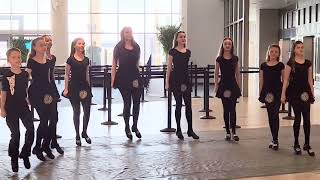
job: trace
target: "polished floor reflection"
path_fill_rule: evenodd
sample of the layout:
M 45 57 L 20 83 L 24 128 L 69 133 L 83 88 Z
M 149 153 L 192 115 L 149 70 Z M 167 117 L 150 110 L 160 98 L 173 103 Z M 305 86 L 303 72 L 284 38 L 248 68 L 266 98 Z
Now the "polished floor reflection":
M 142 103 L 141 108 L 141 115 L 139 121 L 139 126 L 143 137 L 141 141 L 135 138 L 132 142 L 127 140 L 124 134 L 124 125 L 122 117 L 116 116 L 122 112 L 122 103 L 115 103 L 112 107 L 112 120 L 120 124 L 108 127 L 100 124 L 107 120 L 107 113 L 96 110 L 102 105 L 93 106 L 91 120 L 89 125 L 88 134 L 92 137 L 93 145 L 87 145 L 83 139 L 83 147 L 77 148 L 75 144 L 75 134 L 72 119 L 72 107 L 65 106 L 59 107 L 59 114 L 58 133 L 64 138 L 58 141 L 65 150 L 65 155 L 59 156 L 54 160 L 49 160 L 43 163 L 39 162 L 33 155 L 31 158 L 32 170 L 25 170 L 21 161 L 18 175 L 11 172 L 10 161 L 6 151 L 10 134 L 4 120 L 0 119 L 0 130 L 1 134 L 0 141 L 0 179 L 42 179 L 46 180 L 61 179 L 134 179 L 227 179 L 261 177 L 269 179 L 278 179 L 289 174 L 294 177 L 293 173 L 308 173 L 296 176 L 301 177 L 315 178 L 319 176 L 315 173 L 320 169 L 320 160 L 318 156 L 311 158 L 305 153 L 301 156 L 294 156 L 292 151 L 293 135 L 291 126 L 293 121 L 281 120 L 280 139 L 280 152 L 274 152 L 267 148 L 270 138 L 267 119 L 267 114 L 264 109 L 260 108 L 261 104 L 254 98 L 241 98 L 237 108 L 238 125 L 243 126 L 238 132 L 240 139 L 240 143 L 232 143 L 224 141 L 222 105 L 218 98 L 210 99 L 210 108 L 213 112 L 209 113 L 218 119 L 213 120 L 204 120 L 199 117 L 205 114 L 198 112 L 202 107 L 202 99 L 193 99 L 193 107 L 194 129 L 200 136 L 200 140 L 195 141 L 185 136 L 185 141 L 178 140 L 174 134 L 162 134 L 159 130 L 166 127 L 167 107 L 166 101 L 157 101 Z M 311 143 L 316 152 L 320 152 L 320 129 L 319 123 L 320 112 L 316 110 L 320 108 L 320 103 L 316 103 L 312 108 L 312 130 Z M 185 133 L 188 127 L 184 117 L 182 123 L 182 128 Z M 174 113 L 172 113 L 173 126 L 175 128 Z M 35 122 L 36 127 L 39 122 Z

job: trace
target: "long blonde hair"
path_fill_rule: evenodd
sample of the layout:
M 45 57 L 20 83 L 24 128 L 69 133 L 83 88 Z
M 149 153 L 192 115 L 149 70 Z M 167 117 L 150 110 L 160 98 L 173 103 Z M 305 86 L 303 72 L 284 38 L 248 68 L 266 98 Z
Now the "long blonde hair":
M 268 48 L 268 50 L 266 54 L 266 60 L 267 62 L 270 61 L 270 52 L 271 48 L 277 48 L 279 51 L 279 57 L 277 59 L 278 62 L 280 59 L 281 50 L 279 45 L 275 44 L 271 44 Z
M 33 40 L 32 41 L 31 46 L 31 50 L 28 56 L 29 60 L 30 59 L 36 56 L 36 51 L 34 50 L 34 46 L 35 47 L 37 42 L 44 39 L 42 38 L 44 37 L 38 37 Z
M 72 41 L 71 46 L 70 57 L 73 57 L 75 53 L 76 49 L 75 51 L 75 47 L 76 43 L 80 40 L 84 40 L 83 41 L 85 40 L 82 38 L 76 38 Z M 85 49 L 83 52 L 83 55 L 85 55 Z
M 125 42 L 124 33 L 126 29 L 131 29 L 132 32 L 132 28 L 130 26 L 126 26 L 124 27 L 123 27 L 120 33 L 120 39 L 121 37 L 120 41 L 121 45 L 125 46 L 124 45 Z M 136 45 L 134 44 L 137 44 L 135 40 L 134 41 L 134 37 L 132 37 L 131 45 L 134 46 Z

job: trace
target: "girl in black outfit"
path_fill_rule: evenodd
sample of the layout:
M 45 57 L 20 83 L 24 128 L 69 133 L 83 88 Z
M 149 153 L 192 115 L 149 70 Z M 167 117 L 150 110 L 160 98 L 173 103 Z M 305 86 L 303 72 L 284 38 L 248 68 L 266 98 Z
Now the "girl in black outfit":
M 260 67 L 260 81 L 259 85 L 260 89 L 260 94 L 259 101 L 266 104 L 268 115 L 269 120 L 269 124 L 273 139 L 271 143 L 270 143 L 268 147 L 278 151 L 278 145 L 279 117 L 279 109 L 281 104 L 280 99 L 281 99 L 282 83 L 282 76 L 284 72 L 284 64 L 281 62 L 279 62 L 280 52 L 280 47 L 274 44 L 269 46 L 266 59 L 266 62 L 262 63 Z
M 27 64 L 27 70 L 32 78 L 31 84 L 28 90 L 29 100 L 32 106 L 35 107 L 40 118 L 40 123 L 37 130 L 36 143 L 35 147 L 33 149 L 32 153 L 36 155 L 39 160 L 44 161 L 46 160 L 42 153 L 44 151 L 51 160 L 55 158 L 49 146 L 51 139 L 55 136 L 55 132 L 54 127 L 56 127 L 56 119 L 51 118 L 55 112 L 56 107 L 56 103 L 59 98 L 55 91 L 55 87 L 51 84 L 52 81 L 50 75 L 51 64 L 47 61 L 45 53 L 46 53 L 46 44 L 42 37 L 38 37 L 32 41 L 32 48 Z M 48 123 L 50 119 L 52 125 L 49 127 Z
M 226 130 L 226 140 L 231 140 L 230 128 L 230 124 L 231 126 L 233 136 L 232 137 L 234 141 L 239 141 L 239 137 L 236 133 L 236 104 L 237 98 L 241 97 L 241 92 L 239 87 L 240 79 L 240 72 L 239 68 L 238 57 L 234 55 L 234 49 L 233 42 L 231 38 L 225 38 L 222 43 L 220 50 L 219 55 L 216 60 L 215 69 L 215 87 L 216 97 L 221 98 L 223 106 L 224 112 L 224 118 Z M 219 82 L 219 75 L 221 72 L 221 77 Z
M 67 60 L 65 71 L 65 86 L 63 94 L 64 96 L 69 98 L 73 109 L 73 119 L 76 132 L 76 142 L 77 146 L 81 146 L 80 133 L 79 135 L 80 117 L 80 102 L 82 105 L 84 113 L 83 118 L 83 130 L 81 135 L 85 140 L 88 144 L 91 144 L 91 140 L 87 133 L 87 129 L 90 117 L 90 112 L 92 95 L 91 90 L 89 79 L 89 58 L 85 56 L 85 49 L 84 51 L 85 44 L 84 40 L 80 38 L 76 38 L 73 42 L 72 40 L 70 57 Z M 71 78 L 69 77 L 71 74 Z
M 47 60 L 50 65 L 50 78 L 52 85 L 53 90 L 55 93 L 55 98 L 56 96 L 59 100 L 60 99 L 60 95 L 57 88 L 56 83 L 55 85 L 54 70 L 56 61 L 56 57 L 53 55 L 52 55 L 50 51 L 52 46 L 52 41 L 50 36 L 46 35 L 42 36 L 46 44 L 47 48 L 46 57 L 47 55 Z M 50 118 L 49 125 L 49 129 L 52 130 L 52 134 L 51 147 L 53 149 L 55 148 L 59 154 L 64 154 L 64 152 L 57 142 L 57 134 L 56 136 L 58 117 L 57 102 L 54 102 L 53 109 L 52 117 Z
M 200 138 L 194 132 L 192 126 L 192 112 L 191 89 L 191 83 L 189 82 L 188 63 L 191 55 L 191 51 L 186 48 L 186 34 L 182 31 L 178 31 L 175 35 L 173 48 L 169 52 L 169 57 L 167 67 L 167 79 L 166 86 L 172 90 L 174 97 L 176 101 L 176 105 L 175 114 L 177 126 L 177 130 L 176 134 L 179 139 L 183 140 L 184 138 L 182 133 L 180 124 L 181 118 L 182 98 L 185 103 L 185 113 L 188 124 L 188 129 L 187 134 L 190 138 L 191 135 L 195 140 Z
M 307 151 L 310 156 L 314 156 L 316 154 L 311 150 L 310 141 L 310 104 L 315 103 L 314 94 L 312 72 L 312 63 L 308 60 L 304 59 L 304 47 L 302 41 L 296 41 L 293 45 L 290 58 L 286 66 L 285 70 L 284 79 L 281 98 L 282 103 L 285 103 L 287 96 L 287 99 L 292 106 L 294 111 L 295 117 L 293 128 L 295 141 L 294 142 L 294 150 L 297 155 L 301 155 L 301 149 L 299 143 L 299 133 L 301 121 L 301 114 L 303 117 L 303 125 L 305 136 L 305 143 L 303 147 L 303 150 Z
M 31 154 L 31 147 L 33 143 L 34 139 L 34 128 L 32 116 L 26 99 L 27 95 L 28 82 L 29 76 L 27 72 L 20 69 L 21 65 L 21 54 L 20 49 L 12 48 L 7 51 L 7 55 L 8 61 L 11 66 L 9 71 L 4 74 L 2 82 L 1 97 L 1 116 L 6 118 L 7 124 L 11 132 L 11 137 L 9 145 L 8 154 L 11 158 L 11 164 L 13 172 L 18 172 L 18 159 L 19 157 L 24 160 L 24 165 L 28 170 L 31 167 L 29 157 Z M 19 155 L 20 135 L 19 118 L 23 124 L 26 129 L 25 138 L 25 143 Z
M 130 131 L 129 121 L 130 117 L 131 99 L 133 100 L 133 119 L 132 132 L 134 132 L 138 138 L 141 138 L 141 134 L 137 126 L 139 114 L 140 106 L 140 101 L 142 84 L 140 79 L 139 66 L 140 52 L 140 48 L 138 44 L 134 40 L 132 35 L 132 31 L 131 27 L 124 27 L 121 32 L 121 41 L 115 46 L 113 55 L 112 74 L 112 87 L 118 88 L 122 96 L 124 102 L 123 115 L 125 123 L 125 131 L 126 135 L 131 141 L 132 135 Z M 118 71 L 116 71 L 116 66 L 119 65 Z

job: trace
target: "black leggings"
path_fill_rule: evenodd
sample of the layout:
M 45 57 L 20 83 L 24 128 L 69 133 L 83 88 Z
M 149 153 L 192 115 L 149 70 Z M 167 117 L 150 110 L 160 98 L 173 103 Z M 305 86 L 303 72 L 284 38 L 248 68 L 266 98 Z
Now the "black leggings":
M 57 129 L 58 116 L 57 103 L 55 103 L 52 110 L 53 111 L 51 115 L 51 117 L 49 121 L 49 127 L 51 138 L 51 144 L 53 147 L 58 146 L 57 137 L 56 135 Z
M 91 98 L 87 98 L 81 102 L 80 99 L 71 99 L 70 97 L 70 101 L 73 109 L 73 118 L 76 134 L 76 138 L 79 138 L 80 136 L 79 132 L 80 120 L 80 104 L 82 104 L 83 110 L 83 128 L 82 133 L 85 135 L 87 135 L 87 129 L 90 117 L 91 102 Z
M 306 145 L 310 145 L 310 128 L 311 130 L 310 123 L 310 104 L 296 103 L 291 103 L 294 113 L 295 118 L 293 126 L 294 136 L 295 139 L 294 144 L 297 145 L 299 144 L 299 135 L 301 120 L 301 116 L 303 116 L 303 125 L 305 136 L 305 143 Z
M 19 118 L 20 118 L 23 124 L 26 129 L 24 146 L 23 147 L 21 151 L 20 156 L 21 158 L 28 157 L 31 155 L 31 147 L 34 141 L 34 127 L 33 122 L 32 115 L 28 108 L 28 106 L 21 108 L 14 107 L 14 109 L 21 110 L 23 111 L 19 112 L 13 112 L 7 111 L 7 113 L 6 122 L 11 132 L 11 137 L 8 150 L 8 155 L 13 158 L 17 158 L 19 155 L 20 135 Z
M 193 131 L 192 124 L 192 108 L 191 95 L 191 91 L 188 91 L 182 92 L 178 90 L 173 90 L 173 93 L 176 103 L 175 115 L 177 127 L 177 131 L 181 131 L 181 124 L 180 126 L 181 117 L 182 99 L 184 100 L 185 106 L 185 115 L 187 120 L 188 126 L 188 131 Z
M 223 106 L 224 114 L 224 118 L 226 131 L 229 135 L 230 133 L 230 127 L 231 125 L 232 133 L 235 134 L 236 132 L 236 99 L 226 98 L 221 98 Z
M 125 123 L 126 128 L 129 128 L 129 124 L 131 105 L 131 98 L 133 102 L 133 128 L 137 128 L 138 119 L 139 117 L 140 105 L 141 89 L 139 88 L 130 88 L 132 89 L 119 88 L 119 90 L 122 96 L 124 104 L 123 111 L 123 116 Z
M 268 103 L 266 104 L 268 115 L 269 120 L 269 124 L 272 136 L 273 137 L 273 141 L 277 142 L 278 141 L 279 123 L 279 116 L 280 102 L 275 102 L 271 104 Z
M 37 149 L 42 148 L 42 150 L 46 151 L 50 151 L 49 145 L 51 141 L 51 140 L 56 141 L 56 127 L 57 123 L 56 118 L 51 118 L 56 112 L 57 107 L 57 103 L 53 103 L 49 105 L 41 104 L 39 104 L 34 106 L 38 114 L 40 119 L 40 123 L 37 129 L 36 139 L 36 143 L 35 148 Z

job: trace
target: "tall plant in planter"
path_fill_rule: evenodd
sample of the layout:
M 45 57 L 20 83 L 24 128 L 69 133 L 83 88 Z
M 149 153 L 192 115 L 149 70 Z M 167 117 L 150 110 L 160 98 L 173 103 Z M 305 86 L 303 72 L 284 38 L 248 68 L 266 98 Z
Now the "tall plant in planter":
M 174 36 L 176 32 L 178 32 L 181 26 L 181 24 L 177 26 L 175 25 L 170 25 L 159 27 L 157 27 L 158 32 L 158 36 L 157 34 L 158 39 L 162 45 L 164 52 L 166 56 L 166 61 L 168 58 L 168 53 L 169 51 L 172 47 Z
M 22 62 L 26 62 L 27 60 L 27 58 L 29 51 L 26 47 L 26 43 L 28 43 L 31 41 L 23 38 L 25 37 L 19 37 L 17 38 L 12 38 L 11 43 L 11 47 L 14 47 L 20 49 L 21 53 L 21 56 Z

